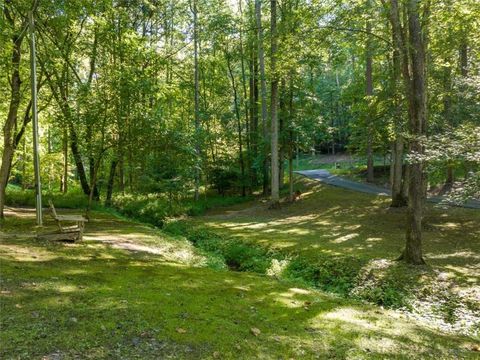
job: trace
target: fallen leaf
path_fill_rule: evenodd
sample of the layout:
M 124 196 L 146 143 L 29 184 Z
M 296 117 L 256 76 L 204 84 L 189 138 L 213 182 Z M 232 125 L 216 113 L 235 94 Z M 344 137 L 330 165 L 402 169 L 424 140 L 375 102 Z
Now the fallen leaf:
M 218 352 L 214 352 L 213 354 L 213 358 L 217 359 L 218 358 L 220 357 L 220 353 Z
M 18 308 L 22 308 L 23 306 L 19 304 L 15 304 L 15 307 Z
M 182 328 L 176 328 L 177 333 L 183 334 L 187 332 L 188 331 Z
M 250 329 L 250 332 L 255 336 L 259 336 L 261 332 L 258 328 L 257 328 L 254 327 Z

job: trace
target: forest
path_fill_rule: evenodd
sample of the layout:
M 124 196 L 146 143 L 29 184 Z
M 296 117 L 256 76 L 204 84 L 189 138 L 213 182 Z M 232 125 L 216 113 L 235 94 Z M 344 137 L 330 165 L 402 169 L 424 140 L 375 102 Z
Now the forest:
M 471 0 L 0 0 L 0 154 L 0 357 L 7 359 L 155 359 L 159 358 L 214 359 L 380 359 L 403 358 L 472 359 L 480 354 L 480 1 Z

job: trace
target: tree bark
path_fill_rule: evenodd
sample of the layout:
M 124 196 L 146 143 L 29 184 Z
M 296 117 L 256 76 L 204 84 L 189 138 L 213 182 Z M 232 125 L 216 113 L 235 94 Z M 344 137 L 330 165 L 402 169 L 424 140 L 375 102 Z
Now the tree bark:
M 194 200 L 198 201 L 199 197 L 200 175 L 200 124 L 199 101 L 199 74 L 198 47 L 199 49 L 198 40 L 198 32 L 197 9 L 197 0 L 193 0 L 193 8 L 194 52 L 194 114 L 195 136 L 195 152 L 194 185 Z
M 119 160 L 115 159 L 111 161 L 109 175 L 107 186 L 105 202 L 105 206 L 110 206 L 113 192 L 115 175 L 116 170 L 118 162 L 118 161 Z
M 4 219 L 4 211 L 6 191 L 6 187 L 8 183 L 14 152 L 14 129 L 17 123 L 17 116 L 21 98 L 20 90 L 21 82 L 19 67 L 21 58 L 21 46 L 24 36 L 16 34 L 12 36 L 12 45 L 13 43 L 11 59 L 12 69 L 10 85 L 11 87 L 9 108 L 3 131 L 4 144 L 3 145 L 2 163 L 0 169 L 0 218 Z M 14 26 L 14 22 L 10 15 L 9 8 L 6 3 L 4 10 L 4 14 L 8 21 Z
M 63 160 L 64 170 L 61 185 L 61 190 L 65 195 L 68 191 L 68 131 L 67 127 L 64 127 L 63 134 L 62 144 L 63 148 Z
M 426 126 L 426 103 L 425 80 L 425 45 L 419 13 L 420 0 L 409 0 L 407 4 L 408 28 L 409 31 L 408 42 L 410 60 L 411 78 L 406 79 L 410 88 L 409 114 L 410 148 L 411 153 L 421 155 L 424 153 L 424 147 L 422 143 L 422 138 L 425 134 Z M 408 188 L 409 202 L 407 216 L 406 247 L 401 257 L 405 262 L 416 265 L 425 264 L 422 253 L 422 225 L 425 197 L 425 178 L 423 161 L 417 160 L 410 164 L 410 179 Z
M 238 102 L 238 96 L 237 89 L 233 72 L 230 60 L 230 55 L 226 53 L 227 66 L 231 81 L 232 84 L 232 88 L 234 96 L 234 103 L 235 113 L 237 121 L 238 142 L 239 152 L 239 161 L 241 173 L 241 183 L 242 181 L 241 194 L 242 196 L 246 196 L 245 175 L 245 166 L 243 154 L 243 150 L 242 131 L 240 110 Z
M 403 192 L 402 186 L 403 164 L 404 143 L 404 139 L 401 135 L 397 135 L 393 145 L 392 158 L 391 167 L 392 165 L 392 183 L 391 187 L 392 195 L 392 199 L 390 207 L 403 207 L 407 205 L 407 200 Z
M 250 127 L 251 161 L 250 160 L 251 167 L 250 180 L 252 185 L 252 189 L 256 187 L 257 183 L 257 168 L 253 166 L 254 162 L 257 158 L 258 154 L 258 138 L 259 140 L 258 131 L 258 94 L 259 96 L 258 87 L 258 67 L 256 55 L 252 45 L 251 53 L 250 70 L 250 82 L 249 86 L 250 108 L 250 119 L 251 123 Z
M 425 40 L 419 13 L 420 0 L 409 0 L 405 3 L 406 8 L 408 35 L 407 37 L 400 20 L 400 12 L 397 0 L 390 0 L 390 16 L 395 42 L 402 59 L 402 71 L 406 97 L 408 101 L 409 125 L 409 152 L 420 155 L 424 154 L 423 137 L 426 133 L 427 114 L 426 109 L 425 50 Z M 405 249 L 399 259 L 411 264 L 418 265 L 425 264 L 422 253 L 422 225 L 425 197 L 425 181 L 424 164 L 420 159 L 409 164 L 408 189 L 409 202 L 407 214 L 406 244 Z
M 278 146 L 278 115 L 277 111 L 278 105 L 278 76 L 276 73 L 276 63 L 277 41 L 277 30 L 276 26 L 277 21 L 276 8 L 277 4 L 276 0 L 271 0 L 271 58 L 270 62 L 271 70 L 271 143 L 271 207 L 278 207 L 279 203 L 279 169 Z
M 284 186 L 285 176 L 285 155 L 286 149 L 285 128 L 287 115 L 286 104 L 286 90 L 285 79 L 282 79 L 281 82 L 279 98 L 279 157 L 279 187 L 281 190 Z
M 372 48 L 372 40 L 370 35 L 371 31 L 371 22 L 369 17 L 366 22 L 366 27 L 367 39 L 365 52 L 366 64 L 365 70 L 366 82 L 366 94 L 370 105 L 371 98 L 373 95 L 373 89 Z M 367 182 L 374 182 L 374 170 L 373 147 L 373 141 L 372 137 L 373 133 L 373 126 L 370 112 L 368 112 L 367 127 Z M 367 0 L 367 9 L 370 10 L 371 8 L 370 0 Z
M 267 115 L 267 95 L 265 71 L 264 49 L 263 44 L 263 30 L 261 18 L 261 0 L 255 0 L 255 7 L 257 31 L 258 50 L 258 54 L 260 73 L 260 82 L 261 104 L 261 111 L 263 135 L 263 195 L 267 195 L 268 191 L 268 138 Z

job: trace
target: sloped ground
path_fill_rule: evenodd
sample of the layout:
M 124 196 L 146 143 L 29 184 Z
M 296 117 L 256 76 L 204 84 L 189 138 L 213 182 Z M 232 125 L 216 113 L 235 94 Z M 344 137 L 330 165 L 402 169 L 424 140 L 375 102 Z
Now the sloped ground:
M 96 213 L 88 225 L 85 242 L 74 244 L 40 242 L 33 239 L 34 217 L 30 211 L 11 209 L 0 233 L 1 309 L 0 357 L 6 359 L 83 359 L 87 358 L 156 359 L 160 358 L 217 359 L 343 358 L 432 358 L 443 359 L 476 358 L 478 345 L 473 339 L 434 331 L 407 320 L 399 314 L 341 299 L 289 283 L 251 274 L 212 270 L 203 266 L 205 259 L 184 240 L 171 238 L 143 225 Z M 115 249 L 123 244 L 128 244 L 129 250 Z
M 425 221 L 424 252 L 428 267 L 409 267 L 393 261 L 401 252 L 405 242 L 405 210 L 388 208 L 389 199 L 381 196 L 376 196 L 316 183 L 302 178 L 298 184 L 304 191 L 300 200 L 293 204 L 285 204 L 280 210 L 272 211 L 263 204 L 256 202 L 210 212 L 208 215 L 194 220 L 195 225 L 207 228 L 217 233 L 255 246 L 259 246 L 294 257 L 299 257 L 312 264 L 316 264 L 327 256 L 334 258 L 353 257 L 366 264 L 360 271 L 352 294 L 368 299 L 375 296 L 365 291 L 377 291 L 380 286 L 408 286 L 405 294 L 409 299 L 413 315 L 446 329 L 478 335 L 480 320 L 480 211 L 472 209 L 446 208 L 428 204 Z M 377 297 L 373 301 L 382 303 L 383 299 Z

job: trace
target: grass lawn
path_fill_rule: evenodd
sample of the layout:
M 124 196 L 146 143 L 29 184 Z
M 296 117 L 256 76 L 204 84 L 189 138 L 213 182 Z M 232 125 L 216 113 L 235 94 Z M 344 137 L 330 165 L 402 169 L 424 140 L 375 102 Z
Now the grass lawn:
M 403 250 L 405 239 L 405 210 L 389 209 L 389 198 L 360 193 L 317 183 L 303 178 L 296 184 L 304 190 L 300 201 L 283 206 L 280 210 L 269 210 L 265 204 L 252 202 L 225 209 L 218 209 L 202 217 L 192 219 L 190 223 L 229 238 L 301 259 L 310 264 L 319 264 L 327 257 L 334 259 L 347 258 L 346 266 L 352 268 L 354 264 L 350 259 L 358 260 L 358 272 L 355 281 L 362 277 L 368 282 L 372 276 L 381 282 L 382 294 L 367 294 L 361 298 L 388 306 L 383 296 L 388 286 L 396 290 L 401 287 L 405 297 L 428 299 L 430 305 L 437 306 L 433 302 L 442 303 L 439 309 L 430 309 L 440 320 L 452 323 L 461 322 L 468 311 L 473 319 L 471 324 L 477 333 L 479 329 L 480 307 L 480 211 L 460 208 L 441 208 L 432 204 L 427 204 L 424 238 L 424 253 L 428 266 L 415 268 L 393 261 Z
M 424 327 L 393 312 L 339 298 L 292 283 L 254 274 L 211 269 L 205 266 L 205 257 L 183 239 L 170 237 L 147 226 L 100 213 L 94 213 L 92 222 L 88 223 L 84 242 L 75 244 L 39 242 L 32 235 L 34 217 L 32 211 L 12 210 L 3 224 L 0 232 L 1 308 L 0 359 L 69 359 L 73 358 L 156 359 L 162 358 L 215 359 L 262 359 L 317 358 L 324 359 L 419 358 L 454 359 L 479 357 L 474 339 L 443 333 Z M 312 222 L 312 218 L 301 219 L 303 215 L 295 214 L 303 206 L 299 203 L 272 216 L 271 223 L 275 216 L 292 211 L 283 224 L 294 235 L 305 237 L 315 235 L 301 232 L 302 221 Z M 238 224 L 245 223 L 245 230 L 255 236 L 251 226 L 269 213 L 244 207 L 233 211 L 241 216 Z M 278 232 L 279 246 L 306 252 L 316 249 L 313 241 L 296 245 Z M 241 232 L 227 213 L 209 216 L 212 226 L 224 222 L 230 231 Z M 324 251 L 340 251 L 339 245 L 346 247 L 347 240 Z M 337 238 L 347 235 L 340 228 L 336 230 L 330 225 Z M 266 228 L 258 228 L 266 243 L 269 235 Z M 316 195 L 307 195 L 303 203 L 307 205 Z M 373 201 L 367 215 L 380 205 Z M 327 216 L 326 221 L 333 221 L 335 210 Z M 348 233 L 360 233 L 361 228 L 351 228 Z M 367 255 L 370 248 L 356 247 Z M 54 225 L 48 222 L 47 231 Z M 282 222 L 269 225 L 282 226 Z
M 394 259 L 399 255 L 404 245 L 405 237 L 405 212 L 401 209 L 389 209 L 389 197 L 374 196 L 321 184 L 301 178 L 299 182 L 305 191 L 302 195 L 301 200 L 284 206 L 277 211 L 268 210 L 264 204 L 251 202 L 226 209 L 211 211 L 207 216 L 195 218 L 194 222 L 203 224 L 219 232 L 274 249 L 313 258 L 322 253 L 337 255 L 353 255 L 365 259 L 382 258 Z M 434 267 L 464 283 L 479 285 L 480 279 L 480 211 L 460 208 L 441 208 L 428 203 L 425 220 L 424 249 L 426 261 Z

